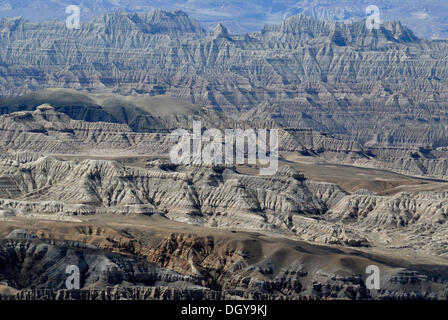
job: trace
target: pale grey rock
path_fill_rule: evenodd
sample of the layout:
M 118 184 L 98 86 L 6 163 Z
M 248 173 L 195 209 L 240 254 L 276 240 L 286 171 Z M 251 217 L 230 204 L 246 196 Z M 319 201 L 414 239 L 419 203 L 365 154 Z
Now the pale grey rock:
M 9 239 L 35 239 L 39 238 L 37 236 L 26 231 L 25 230 L 15 229 L 9 234 L 4 238 Z
M 379 196 L 373 193 L 362 191 L 350 194 L 333 184 L 307 180 L 300 173 L 289 167 L 282 167 L 276 175 L 263 177 L 241 174 L 231 167 L 174 166 L 160 160 L 150 162 L 147 168 L 125 166 L 116 161 L 104 160 L 76 160 L 64 161 L 49 157 L 18 165 L 0 165 L 0 178 L 6 198 L 0 199 L 0 207 L 6 212 L 13 212 L 15 216 L 35 218 L 42 217 L 63 220 L 70 217 L 92 215 L 162 215 L 174 220 L 187 223 L 234 230 L 260 230 L 284 233 L 291 233 L 304 240 L 328 244 L 364 247 L 379 245 L 391 247 L 403 245 L 421 247 L 426 251 L 444 255 L 448 255 L 448 246 L 446 226 L 448 219 L 448 203 L 444 192 L 421 192 L 414 194 L 400 193 L 393 196 Z

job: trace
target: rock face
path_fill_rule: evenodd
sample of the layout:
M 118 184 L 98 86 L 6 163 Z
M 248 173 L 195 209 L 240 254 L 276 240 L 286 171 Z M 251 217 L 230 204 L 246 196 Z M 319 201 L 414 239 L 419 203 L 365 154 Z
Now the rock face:
M 4 95 L 14 95 L 49 87 L 59 87 L 138 94 L 166 94 L 198 104 L 211 106 L 237 116 L 248 109 L 249 117 L 261 117 L 295 128 L 309 128 L 370 145 L 418 146 L 435 148 L 447 146 L 447 119 L 443 107 L 447 97 L 447 42 L 418 40 L 411 31 L 398 22 L 385 22 L 379 30 L 368 30 L 363 22 L 348 24 L 317 21 L 303 15 L 291 17 L 279 25 L 268 25 L 260 32 L 239 36 L 229 36 L 224 27 L 218 26 L 215 33 L 206 34 L 196 22 L 181 12 L 170 13 L 157 11 L 147 14 L 108 14 L 82 26 L 80 30 L 68 30 L 62 22 L 31 23 L 21 18 L 0 20 L 0 91 Z
M 175 142 L 170 142 L 170 133 L 179 128 L 191 129 L 193 121 L 201 121 L 202 127 L 232 128 L 233 124 L 220 115 L 214 111 L 196 106 L 193 110 L 183 107 L 182 111 L 165 114 L 152 114 L 142 111 L 138 114 L 138 107 L 123 113 L 129 124 L 120 123 L 122 118 L 117 119 L 111 114 L 117 110 L 107 113 L 103 109 L 98 109 L 103 116 L 112 120 L 107 122 L 90 119 L 91 112 L 86 112 L 82 117 L 87 121 L 74 120 L 65 113 L 57 112 L 54 107 L 48 104 L 43 104 L 36 107 L 34 111 L 22 111 L 10 113 L 0 116 L 0 150 L 16 152 L 22 152 L 53 154 L 73 154 L 90 153 L 95 150 L 101 154 L 101 150 L 112 157 L 114 150 L 119 155 L 123 153 L 134 154 L 167 154 Z M 130 118 L 133 111 L 134 118 Z M 72 112 L 64 110 L 68 113 Z
M 0 100 L 0 234 L 0 299 L 181 299 L 402 298 L 447 299 L 448 211 L 447 191 L 419 191 L 381 196 L 364 189 L 350 194 L 336 184 L 312 181 L 294 168 L 288 157 L 367 167 L 383 168 L 401 173 L 442 178 L 448 177 L 448 125 L 443 103 L 448 97 L 447 42 L 422 41 L 400 23 L 386 23 L 378 30 L 368 31 L 363 23 L 344 24 L 317 21 L 299 14 L 278 25 L 268 25 L 257 33 L 234 37 L 219 23 L 213 33 L 205 33 L 197 22 L 181 12 L 156 11 L 148 14 L 112 14 L 103 16 L 77 30 L 67 30 L 62 23 L 30 23 L 21 18 L 0 20 L 0 92 L 13 95 L 48 87 L 90 89 L 94 94 L 70 90 L 48 90 Z M 169 133 L 175 129 L 191 129 L 193 121 L 201 121 L 202 129 L 279 129 L 280 167 L 273 176 L 258 176 L 252 173 L 259 165 L 175 165 L 166 158 L 173 145 Z M 83 274 L 81 291 L 65 291 L 61 265 L 78 264 Z M 366 290 L 364 278 L 366 266 L 381 264 L 384 285 L 377 291 Z M 415 253 L 428 255 L 430 262 L 417 258 Z M 125 97 L 111 92 L 134 94 Z M 388 253 L 399 251 L 393 260 Z
M 366 19 L 366 9 L 369 3 L 356 0 L 342 0 L 337 2 L 326 0 L 317 0 L 310 2 L 306 0 L 290 1 L 268 1 L 248 0 L 241 2 L 230 0 L 222 1 L 218 4 L 204 0 L 199 0 L 187 3 L 181 0 L 166 0 L 162 2 L 155 0 L 104 2 L 100 0 L 78 2 L 82 12 L 81 17 L 82 21 L 89 21 L 107 12 L 129 11 L 136 12 L 144 12 L 154 7 L 164 9 L 181 8 L 199 19 L 204 27 L 214 28 L 218 23 L 222 22 L 234 33 L 244 34 L 248 31 L 259 31 L 266 22 L 300 13 L 308 15 L 320 20 L 331 20 L 348 22 Z M 396 19 L 404 22 L 421 37 L 437 39 L 448 39 L 448 31 L 444 28 L 448 20 L 448 4 L 438 0 L 425 0 L 424 3 L 418 0 L 409 0 L 404 2 L 397 0 L 376 0 L 375 5 L 379 7 L 382 20 Z M 37 21 L 58 19 L 62 21 L 66 20 L 65 8 L 73 3 L 68 0 L 63 0 L 56 2 L 50 2 L 42 0 L 24 0 L 19 2 L 12 0 L 3 0 L 0 9 L 0 17 L 23 16 L 33 21 Z
M 270 178 L 255 177 L 238 174 L 233 168 L 215 167 L 184 167 L 156 162 L 147 164 L 147 169 L 123 166 L 115 161 L 96 160 L 74 161 L 62 161 L 47 157 L 21 165 L 4 165 L 0 170 L 4 195 L 9 199 L 0 200 L 6 209 L 16 209 L 16 215 L 36 213 L 61 214 L 82 214 L 107 212 L 140 213 L 146 214 L 163 213 L 177 220 L 220 226 L 237 226 L 241 224 L 246 228 L 251 226 L 257 229 L 270 228 L 278 215 L 286 217 L 290 214 L 318 214 L 325 210 L 324 196 L 315 197 L 310 191 L 302 176 L 295 172 L 284 172 L 283 168 L 274 176 Z M 344 193 L 335 187 L 332 192 Z M 329 198 L 337 196 L 328 194 Z
M 310 181 L 289 166 L 282 166 L 275 176 L 259 177 L 239 173 L 234 167 L 177 166 L 160 160 L 146 163 L 146 168 L 125 166 L 116 161 L 96 160 L 78 160 L 64 161 L 48 157 L 44 157 L 32 162 L 3 164 L 0 169 L 1 192 L 0 207 L 3 217 L 35 217 L 44 216 L 63 220 L 73 216 L 118 215 L 140 216 L 161 215 L 173 220 L 186 223 L 235 230 L 261 230 L 294 234 L 304 240 L 321 243 L 359 247 L 367 247 L 379 245 L 393 248 L 414 245 L 441 256 L 448 254 L 448 247 L 446 225 L 448 221 L 448 203 L 444 192 L 421 192 L 414 195 L 399 193 L 394 196 L 378 196 L 369 192 L 347 193 L 334 184 Z
M 120 300 L 124 299 L 165 300 L 180 300 L 257 299 L 265 300 L 280 299 L 388 299 L 392 298 L 411 299 L 447 299 L 447 280 L 437 276 L 437 271 L 422 273 L 417 266 L 395 267 L 393 261 L 383 260 L 382 264 L 382 290 L 369 291 L 365 285 L 365 277 L 360 271 L 375 260 L 361 254 L 355 257 L 349 257 L 341 251 L 299 243 L 283 243 L 278 239 L 267 240 L 256 237 L 231 240 L 214 235 L 203 237 L 186 234 L 171 234 L 144 246 L 133 238 L 133 246 L 128 248 L 133 254 L 140 253 L 146 260 L 107 252 L 92 246 L 73 241 L 66 241 L 16 237 L 19 232 L 14 232 L 7 239 L 0 241 L 0 279 L 2 284 L 0 300 Z M 80 271 L 80 290 L 66 290 L 65 281 L 70 274 L 65 274 L 66 266 L 77 265 Z M 127 237 L 132 237 L 132 231 L 127 233 Z
M 159 147 L 163 153 L 168 151 L 161 146 L 168 140 L 159 140 L 159 134 L 142 134 L 133 132 L 129 126 L 121 124 L 111 123 L 91 122 L 91 123 L 73 120 L 63 113 L 58 113 L 49 105 L 40 105 L 35 112 L 21 112 L 5 115 L 1 120 L 0 134 L 3 136 L 1 150 L 15 150 L 25 152 L 64 153 L 81 153 L 92 149 L 113 151 L 119 149 L 123 152 L 143 144 L 146 148 L 153 147 L 156 151 Z M 150 150 L 141 149 L 142 153 Z
M 0 189 L 3 195 L 0 200 L 0 217 L 48 215 L 60 220 L 75 215 L 79 216 L 105 214 L 146 215 L 160 214 L 177 221 L 222 228 L 264 230 L 291 232 L 305 240 L 329 244 L 369 247 L 372 242 L 387 246 L 400 246 L 405 243 L 414 243 L 440 255 L 446 255 L 446 213 L 448 209 L 444 193 L 422 193 L 389 197 L 378 196 L 369 192 L 349 194 L 334 184 L 313 182 L 305 179 L 302 174 L 287 166 L 280 167 L 274 176 L 260 177 L 243 174 L 233 167 L 176 166 L 166 160 L 148 161 L 141 167 L 127 166 L 117 161 L 101 160 L 64 160 L 59 156 L 45 156 L 45 154 L 65 154 L 76 157 L 93 153 L 105 156 L 166 155 L 172 146 L 168 133 L 170 126 L 189 126 L 189 120 L 196 118 L 219 128 L 230 126 L 245 128 L 245 121 L 233 122 L 221 115 L 199 109 L 188 115 L 184 111 L 175 116 L 153 115 L 160 120 L 150 128 L 140 127 L 144 132 L 136 132 L 128 124 L 73 120 L 64 113 L 56 112 L 52 106 L 45 104 L 37 107 L 35 111 L 20 111 L 0 116 L 0 148 L 14 152 L 2 154 L 0 158 Z M 439 173 L 442 178 L 446 176 L 443 152 L 441 158 L 430 157 L 438 151 L 394 149 L 365 148 L 356 142 L 349 142 L 308 130 L 292 129 L 279 129 L 280 150 L 353 164 L 390 168 L 405 173 L 412 172 Z M 394 232 L 397 238 L 392 242 L 390 237 Z M 372 232 L 378 232 L 379 237 L 371 237 Z M 391 156 L 398 160 L 391 163 Z M 260 121 L 256 126 L 264 127 Z M 431 234 L 430 241 L 424 240 Z
M 145 230 L 122 230 L 109 236 L 102 229 L 85 226 L 74 227 L 81 236 L 60 238 L 52 229 L 33 232 L 15 228 L 0 243 L 0 299 L 235 299 L 308 299 L 347 298 L 354 299 L 387 298 L 446 299 L 447 290 L 442 265 L 428 271 L 420 265 L 405 264 L 372 257 L 366 253 L 340 252 L 334 248 L 321 249 L 323 244 L 367 250 L 372 247 L 399 250 L 418 248 L 419 252 L 442 258 L 448 254 L 446 192 L 421 192 L 413 195 L 401 193 L 394 196 L 379 196 L 366 190 L 348 194 L 335 184 L 310 181 L 301 173 L 288 166 L 281 166 L 275 175 L 266 177 L 243 174 L 234 167 L 218 167 L 173 165 L 168 160 L 146 160 L 138 166 L 111 160 L 78 159 L 82 151 L 101 146 L 110 151 L 112 147 L 137 154 L 133 148 L 160 145 L 167 149 L 167 133 L 150 133 L 136 132 L 126 124 L 74 120 L 49 105 L 40 105 L 33 111 L 22 111 L 0 116 L 2 146 L 11 152 L 0 155 L 0 218 L 5 224 L 22 219 L 45 219 L 55 221 L 55 231 L 62 226 L 61 221 L 73 223 L 93 218 L 110 219 L 120 216 L 132 218 L 158 216 L 179 222 L 222 230 L 266 232 L 316 243 L 320 247 L 297 247 L 297 241 L 285 250 L 284 240 L 273 248 L 262 240 L 246 239 L 238 241 L 182 232 L 163 234 L 149 240 L 140 238 L 142 234 L 152 234 Z M 290 151 L 325 156 L 340 154 L 362 157 L 365 150 L 359 145 L 307 130 L 280 129 L 281 147 Z M 63 289 L 64 280 L 60 266 L 74 263 L 83 267 L 83 286 L 81 290 L 69 291 Z M 373 292 L 366 289 L 363 274 L 365 266 L 383 261 L 382 270 L 384 285 L 381 290 Z M 209 121 L 222 126 L 230 123 L 223 117 L 210 117 Z M 65 155 L 45 156 L 51 150 Z M 42 153 L 15 153 L 11 151 L 38 151 Z M 232 124 L 244 127 L 244 122 Z
M 36 153 L 46 154 L 99 155 L 117 156 L 126 155 L 167 155 L 174 145 L 170 138 L 170 133 L 176 129 L 192 130 L 193 121 L 200 121 L 203 129 L 216 128 L 221 130 L 232 129 L 271 129 L 275 128 L 279 130 L 279 151 L 306 155 L 327 161 L 365 167 L 375 167 L 409 175 L 424 176 L 446 179 L 448 175 L 448 149 L 444 147 L 435 148 L 401 147 L 388 146 L 382 147 L 365 146 L 355 141 L 343 140 L 327 134 L 320 133 L 307 129 L 297 129 L 287 128 L 274 122 L 253 118 L 234 120 L 216 111 L 193 105 L 185 105 L 181 102 L 165 98 L 136 100 L 136 104 L 125 100 L 126 97 L 120 96 L 107 100 L 110 104 L 99 105 L 90 97 L 98 97 L 63 91 L 39 93 L 28 98 L 7 99 L 2 102 L 9 107 L 2 110 L 7 114 L 0 116 L 0 149 L 5 153 L 0 156 L 0 161 L 17 161 L 17 156 L 5 155 L 11 153 L 30 153 L 26 156 L 36 160 Z M 55 102 L 56 107 L 48 104 L 38 104 L 45 99 Z M 57 97 L 65 94 L 65 102 Z M 172 112 L 160 110 L 161 105 Z M 79 110 L 85 110 L 80 115 Z M 80 119 L 75 121 L 72 117 Z
M 139 285 L 144 286 L 192 289 L 201 289 L 191 277 L 179 275 L 169 270 L 161 269 L 154 265 L 137 259 L 105 252 L 94 247 L 74 242 L 59 242 L 39 240 L 36 235 L 28 234 L 22 230 L 15 230 L 1 241 L 0 248 L 0 279 L 7 279 L 8 286 L 18 289 L 28 288 L 61 290 L 66 289 L 66 279 L 72 273 L 66 274 L 66 266 L 76 265 L 80 271 L 80 288 L 90 288 L 119 285 Z

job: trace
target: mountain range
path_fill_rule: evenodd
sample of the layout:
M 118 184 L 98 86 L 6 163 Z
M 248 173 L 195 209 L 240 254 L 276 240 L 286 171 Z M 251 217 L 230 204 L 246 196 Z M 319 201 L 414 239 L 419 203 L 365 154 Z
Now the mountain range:
M 217 23 L 222 23 L 233 33 L 243 33 L 259 31 L 265 23 L 277 24 L 288 17 L 302 13 L 319 20 L 340 21 L 349 21 L 366 19 L 366 8 L 370 5 L 376 5 L 380 10 L 380 17 L 383 21 L 400 20 L 414 31 L 419 37 L 431 39 L 448 39 L 448 4 L 443 0 L 427 0 L 423 1 L 413 0 L 404 1 L 396 0 L 377 0 L 373 2 L 365 0 L 345 0 L 341 1 L 327 0 L 224 0 L 217 1 L 197 0 L 169 0 L 165 1 L 155 0 L 95 0 L 91 1 L 81 0 L 76 2 L 65 0 L 52 1 L 38 0 L 1 0 L 0 5 L 0 17 L 10 17 L 21 16 L 33 21 L 42 21 L 54 19 L 65 20 L 68 16 L 65 12 L 66 7 L 75 4 L 81 8 L 81 21 L 90 21 L 105 13 L 117 12 L 117 11 L 142 13 L 157 8 L 167 10 L 183 10 L 201 22 L 205 28 L 214 28 Z
M 448 41 L 423 39 L 399 21 L 384 22 L 379 29 L 369 29 L 363 21 L 339 22 L 317 19 L 301 12 L 276 23 L 265 24 L 260 30 L 235 34 L 222 23 L 208 20 L 212 30 L 183 11 L 111 12 L 96 16 L 105 5 L 112 9 L 126 2 L 89 1 L 89 8 L 97 8 L 78 30 L 68 29 L 62 20 L 29 21 L 22 17 L 0 19 L 0 300 L 56 299 L 61 300 L 170 299 L 205 300 L 228 299 L 448 299 L 448 197 Z M 175 129 L 191 131 L 194 120 L 201 122 L 201 129 L 265 129 L 278 131 L 278 170 L 270 176 L 259 175 L 262 163 L 176 164 L 169 160 L 175 142 L 170 136 Z M 66 266 L 79 267 L 80 290 L 66 290 Z M 27 10 L 32 3 L 36 12 L 63 7 L 64 1 L 38 2 L 23 2 Z M 380 287 L 371 290 L 367 266 L 379 268 Z M 252 4 L 253 19 L 261 21 L 257 5 L 279 7 L 282 2 L 262 1 Z M 201 1 L 187 1 L 182 4 L 201 9 L 202 14 L 214 13 Z M 4 12 L 19 8 L 20 2 L 2 2 Z M 237 10 L 243 3 L 228 8 L 223 1 L 221 9 Z M 315 12 L 320 19 L 332 14 Z M 313 9 L 319 2 L 306 2 Z
M 68 30 L 63 22 L 56 21 L 33 23 L 22 18 L 4 19 L 0 20 L 0 91 L 4 97 L 13 96 L 53 87 L 136 95 L 167 95 L 195 104 L 208 106 L 229 116 L 237 116 L 249 120 L 262 118 L 282 126 L 315 130 L 329 133 L 339 138 L 356 141 L 367 146 L 412 146 L 426 148 L 444 148 L 448 146 L 448 121 L 446 109 L 448 90 L 448 41 L 421 40 L 409 29 L 399 22 L 384 23 L 379 30 L 369 30 L 363 21 L 349 24 L 320 21 L 303 15 L 292 16 L 278 25 L 267 25 L 259 32 L 234 36 L 220 23 L 213 32 L 206 32 L 197 21 L 180 11 L 170 12 L 156 10 L 145 14 L 131 13 L 116 13 L 104 15 L 91 22 L 84 23 L 80 30 Z

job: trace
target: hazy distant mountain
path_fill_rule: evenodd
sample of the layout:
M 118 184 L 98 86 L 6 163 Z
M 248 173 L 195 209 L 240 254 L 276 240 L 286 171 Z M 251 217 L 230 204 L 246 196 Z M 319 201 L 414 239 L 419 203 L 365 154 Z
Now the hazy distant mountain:
M 448 0 L 409 0 L 405 1 L 399 0 L 249 0 L 223 0 L 219 1 L 201 0 L 82 0 L 75 1 L 69 0 L 48 1 L 44 0 L 0 0 L 0 17 L 9 17 L 22 16 L 33 21 L 66 18 L 65 10 L 66 6 L 76 4 L 82 8 L 82 14 L 81 19 L 85 21 L 90 20 L 105 12 L 122 11 L 145 12 L 154 8 L 159 8 L 171 10 L 182 10 L 203 23 L 205 27 L 221 22 L 233 33 L 244 33 L 248 31 L 258 31 L 266 23 L 278 23 L 288 17 L 301 13 L 320 19 L 342 21 L 366 18 L 365 10 L 367 6 L 374 4 L 380 8 L 382 20 L 400 20 L 414 31 L 419 37 L 436 39 L 443 38 L 448 38 Z

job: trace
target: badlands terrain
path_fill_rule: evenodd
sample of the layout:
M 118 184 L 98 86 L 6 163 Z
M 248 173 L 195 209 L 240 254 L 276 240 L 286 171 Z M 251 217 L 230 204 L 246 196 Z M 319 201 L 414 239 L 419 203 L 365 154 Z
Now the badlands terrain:
M 0 300 L 68 299 L 105 300 L 128 299 L 448 299 L 448 123 L 447 110 L 448 86 L 447 41 L 422 40 L 400 22 L 385 22 L 379 30 L 368 30 L 364 22 L 340 23 L 320 21 L 300 14 L 275 25 L 266 25 L 261 31 L 233 36 L 221 23 L 210 33 L 185 13 L 156 10 L 145 14 L 123 13 L 107 14 L 83 24 L 80 30 L 68 30 L 62 22 L 30 22 L 22 18 L 0 19 Z M 259 175 L 261 164 L 196 165 L 172 164 L 169 154 L 174 145 L 169 133 L 177 129 L 192 130 L 193 121 L 200 121 L 202 129 L 257 129 L 278 130 L 279 168 L 272 176 Z M 66 266 L 77 265 L 81 274 L 79 290 L 66 290 Z M 380 269 L 380 287 L 375 289 L 368 288 L 366 268 L 373 265 Z
M 291 16 L 302 13 L 320 20 L 352 21 L 366 19 L 365 9 L 373 3 L 369 0 L 259 0 L 246 0 L 242 1 L 228 0 L 213 1 L 205 0 L 103 0 L 79 0 L 75 3 L 80 7 L 81 15 L 81 21 L 89 21 L 96 18 L 102 14 L 120 11 L 144 13 L 155 8 L 167 10 L 182 10 L 200 21 L 203 27 L 212 30 L 219 23 L 223 23 L 232 33 L 239 34 L 260 30 L 267 23 L 278 23 Z M 402 21 L 416 31 L 419 37 L 430 39 L 448 39 L 448 31 L 446 25 L 448 18 L 448 4 L 443 0 L 409 0 L 405 1 L 397 0 L 374 0 L 380 11 L 380 18 L 384 21 L 394 19 Z M 22 16 L 32 21 L 45 21 L 57 19 L 63 21 L 68 17 L 65 11 L 66 7 L 74 4 L 69 0 L 48 1 L 44 0 L 1 0 L 0 5 L 0 18 Z
M 172 145 L 169 132 L 176 127 L 187 129 L 193 119 L 199 119 L 218 128 L 246 128 L 246 120 L 232 120 L 211 109 L 186 103 L 164 96 L 137 98 L 109 95 L 122 108 L 84 105 L 83 109 L 68 98 L 78 95 L 100 103 L 104 96 L 63 90 L 50 90 L 22 97 L 8 107 L 22 109 L 0 115 L 0 195 L 0 253 L 1 299 L 334 299 L 448 299 L 448 228 L 448 183 L 441 179 L 407 175 L 379 168 L 373 155 L 363 160 L 372 167 L 343 164 L 364 151 L 359 145 L 309 130 L 292 130 L 280 127 L 280 167 L 274 176 L 259 176 L 258 165 L 213 166 L 197 165 L 172 165 L 168 153 Z M 81 290 L 65 290 L 66 265 L 78 265 L 81 272 Z M 381 289 L 372 291 L 366 288 L 366 268 L 374 264 L 381 269 Z M 54 104 L 41 104 L 36 96 Z M 109 115 L 110 122 L 96 121 Z M 146 109 L 135 106 L 146 103 Z M 268 126 L 265 121 L 255 126 Z

